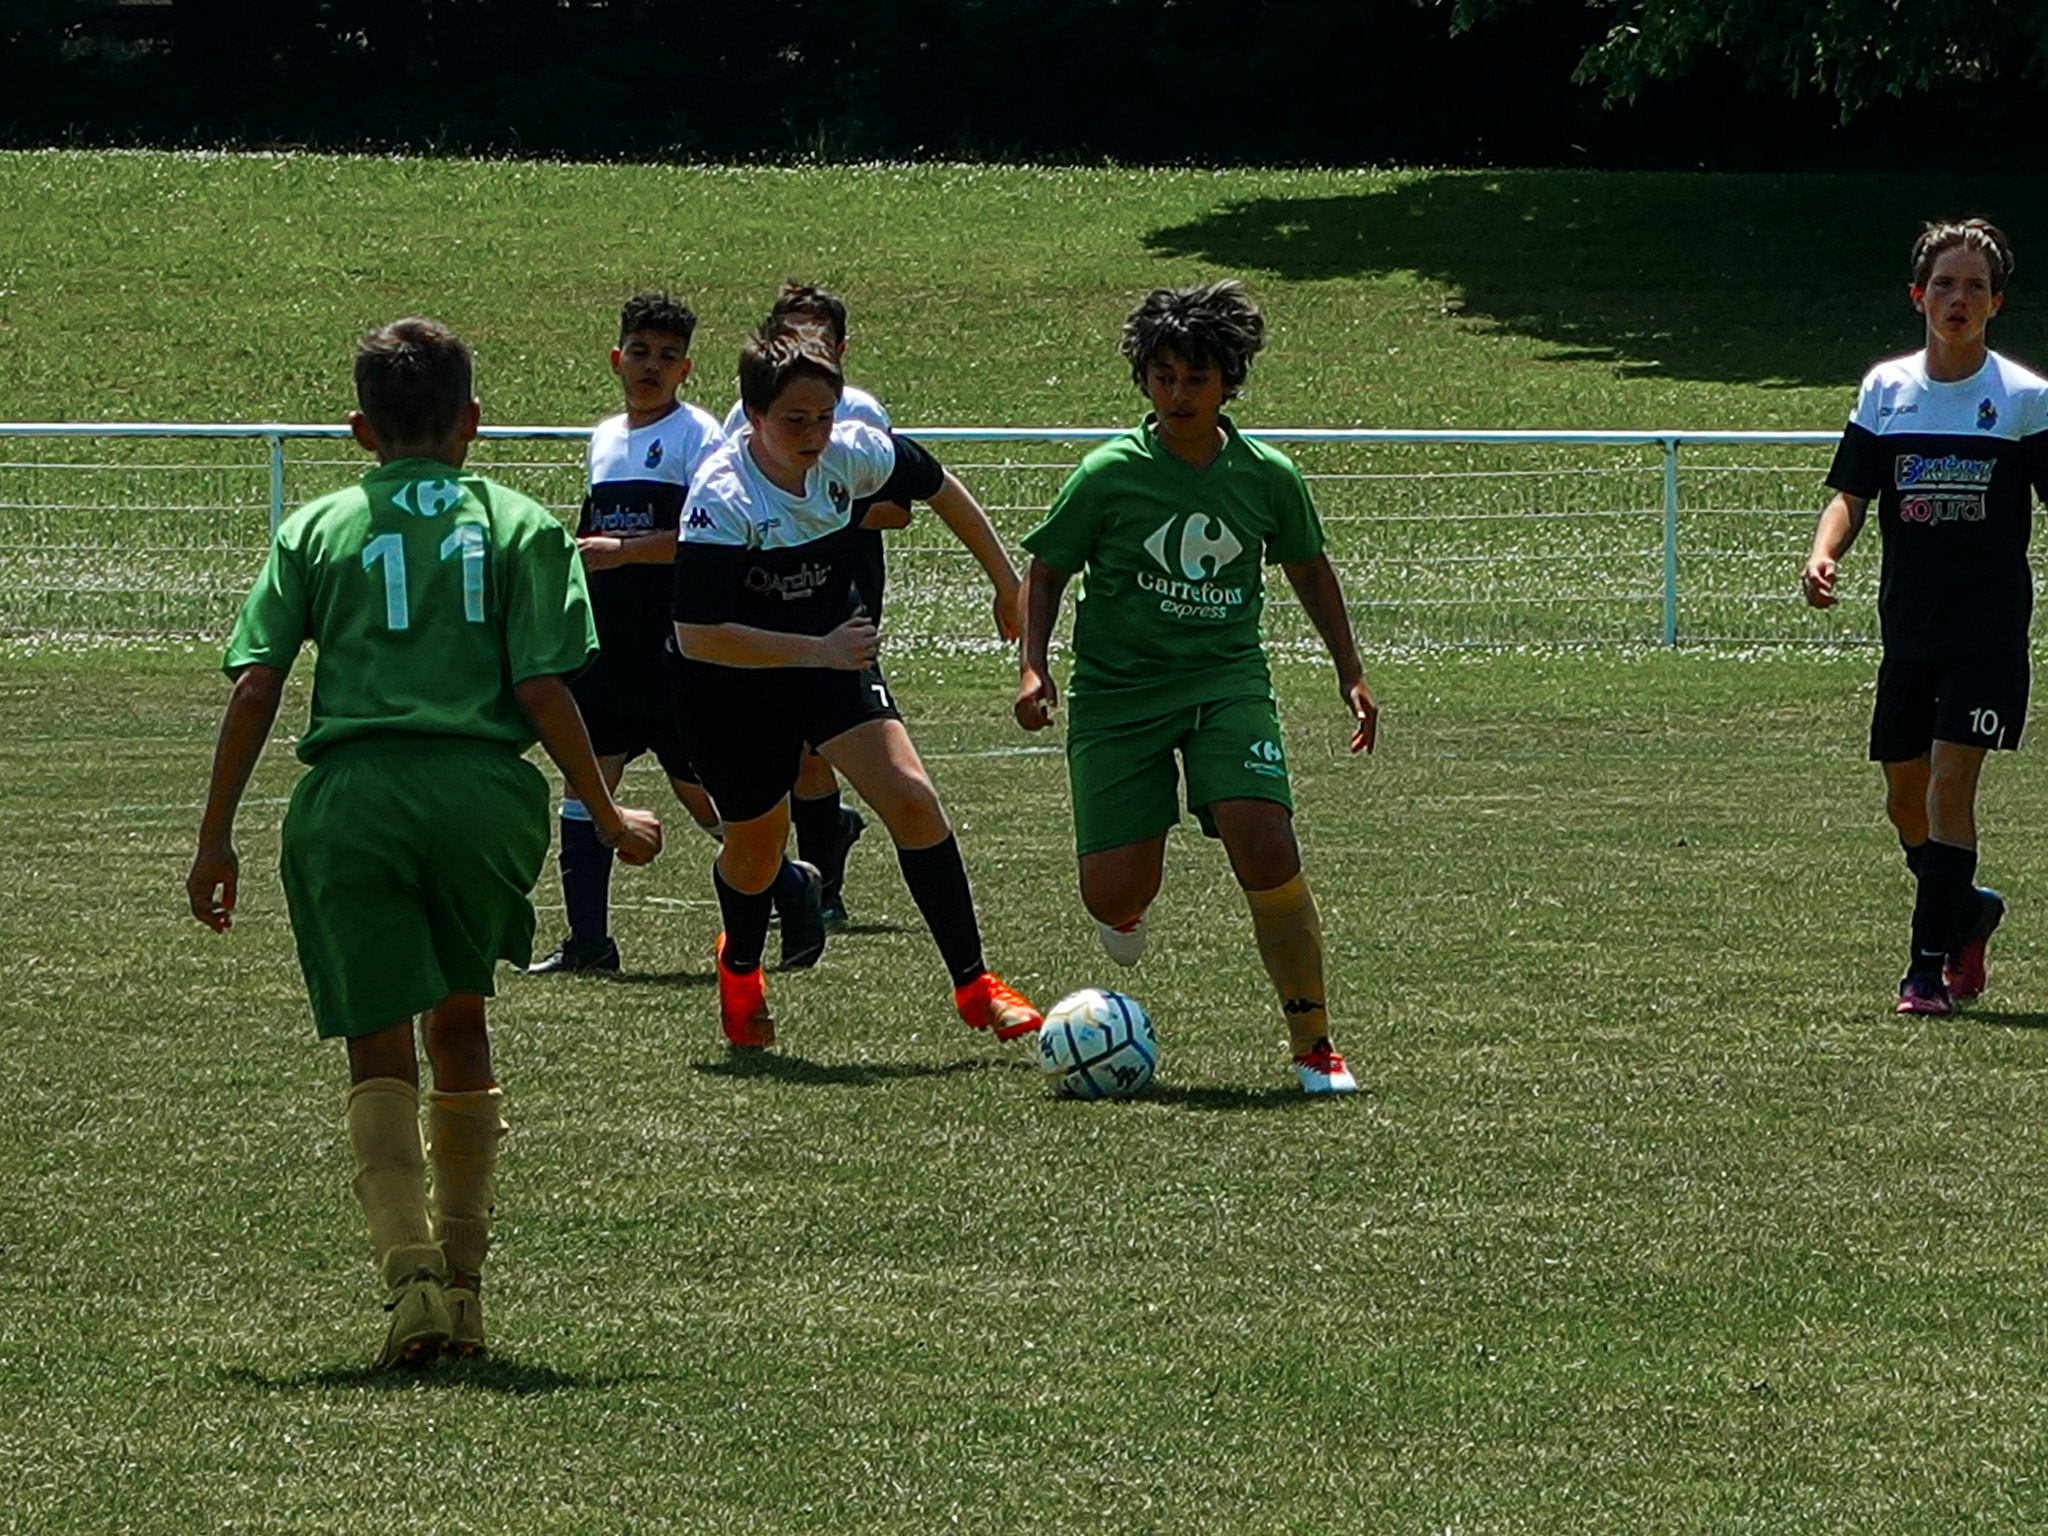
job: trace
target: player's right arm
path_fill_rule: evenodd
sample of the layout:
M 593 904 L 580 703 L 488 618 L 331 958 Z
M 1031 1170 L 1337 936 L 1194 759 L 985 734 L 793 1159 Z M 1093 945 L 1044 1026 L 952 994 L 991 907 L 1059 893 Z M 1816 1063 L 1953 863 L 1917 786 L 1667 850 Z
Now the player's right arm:
M 286 674 L 282 669 L 254 663 L 238 673 L 219 730 L 197 847 L 185 886 L 193 917 L 218 933 L 230 927 L 237 897 L 238 857 L 233 842 L 233 823 L 249 780 L 279 712 Z
M 582 715 L 562 676 L 542 673 L 514 684 L 514 696 L 541 745 L 563 774 L 570 794 L 587 808 L 600 841 L 628 864 L 641 865 L 650 861 L 661 851 L 662 839 L 658 818 L 650 811 L 617 806 L 596 761 Z
M 1034 555 L 1027 568 L 1018 602 L 1020 652 L 1020 679 L 1014 709 L 1019 725 L 1029 732 L 1048 726 L 1058 697 L 1048 661 L 1049 640 L 1062 595 L 1072 573 L 1058 570 Z
M 1808 559 L 1802 573 L 1802 591 L 1806 602 L 1819 610 L 1833 606 L 1837 600 L 1834 591 L 1839 564 L 1855 541 L 1866 521 L 1869 499 L 1838 491 L 1820 514 Z

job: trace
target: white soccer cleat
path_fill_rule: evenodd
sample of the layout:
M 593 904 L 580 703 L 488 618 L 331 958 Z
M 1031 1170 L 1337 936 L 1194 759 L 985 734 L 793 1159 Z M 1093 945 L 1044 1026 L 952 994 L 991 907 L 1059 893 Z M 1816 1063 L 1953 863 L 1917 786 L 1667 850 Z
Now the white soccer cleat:
M 1333 1050 L 1326 1037 L 1318 1040 L 1312 1052 L 1294 1057 L 1294 1067 L 1304 1093 L 1312 1095 L 1351 1093 L 1357 1091 L 1356 1081 L 1339 1055 Z
M 1134 966 L 1142 956 L 1147 946 L 1148 930 L 1146 918 L 1142 915 L 1126 927 L 1116 927 L 1097 921 L 1098 939 L 1104 951 L 1114 962 L 1124 967 Z

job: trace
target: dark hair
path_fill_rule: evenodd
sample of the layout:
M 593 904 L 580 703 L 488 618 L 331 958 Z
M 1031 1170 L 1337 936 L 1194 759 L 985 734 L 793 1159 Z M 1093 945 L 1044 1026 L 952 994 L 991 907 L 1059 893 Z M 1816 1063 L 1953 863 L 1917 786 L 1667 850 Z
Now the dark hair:
M 681 338 L 686 354 L 697 324 L 697 317 L 686 303 L 658 290 L 638 293 L 623 304 L 620 315 L 618 341 L 621 346 L 632 333 L 644 331 L 671 334 Z
M 799 377 L 818 377 L 828 384 L 836 397 L 843 392 L 844 382 L 835 347 L 822 325 L 773 323 L 765 325 L 751 336 L 739 354 L 738 375 L 742 403 L 750 412 L 763 413 Z
M 1933 267 L 1940 256 L 1959 247 L 1978 251 L 1984 255 L 1988 266 L 1991 292 L 1995 295 L 2003 293 L 2016 264 L 2016 256 L 2003 232 L 1982 218 L 1971 218 L 1959 221 L 1933 221 L 1924 225 L 1911 250 L 1910 261 L 1913 287 L 1924 289 L 1931 277 Z
M 1126 317 L 1118 350 L 1131 364 L 1133 380 L 1142 390 L 1149 367 L 1164 353 L 1172 353 L 1188 364 L 1213 366 L 1223 374 L 1225 399 L 1233 397 L 1245 380 L 1251 358 L 1264 346 L 1264 321 L 1239 280 L 1229 279 L 1202 286 L 1154 290 Z
M 352 369 L 359 407 L 382 444 L 414 446 L 441 440 L 453 430 L 473 395 L 473 359 L 468 349 L 442 322 L 413 316 L 392 322 L 368 333 L 358 345 Z
M 768 316 L 771 322 L 798 317 L 808 318 L 823 326 L 828 331 L 834 346 L 845 345 L 847 330 L 847 306 L 838 296 L 817 285 L 798 282 L 792 278 L 784 280 Z

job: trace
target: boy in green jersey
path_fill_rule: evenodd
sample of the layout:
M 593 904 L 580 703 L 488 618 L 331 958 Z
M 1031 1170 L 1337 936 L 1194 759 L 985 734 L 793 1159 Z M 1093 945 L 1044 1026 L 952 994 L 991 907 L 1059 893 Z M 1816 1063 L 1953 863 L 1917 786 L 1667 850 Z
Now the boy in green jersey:
M 1119 349 L 1153 408 L 1139 428 L 1090 452 L 1062 489 L 1044 521 L 1023 541 L 1033 557 L 1025 579 L 1016 717 L 1027 731 L 1046 727 L 1057 697 L 1046 654 L 1061 594 L 1074 574 L 1086 572 L 1075 616 L 1068 755 L 1082 898 L 1112 959 L 1134 965 L 1145 946 L 1144 914 L 1160 889 L 1167 832 L 1179 817 L 1179 775 L 1185 771 L 1188 803 L 1206 834 L 1220 838 L 1250 907 L 1261 958 L 1277 990 L 1299 1083 L 1309 1093 L 1352 1092 L 1356 1083 L 1328 1039 L 1320 919 L 1302 874 L 1289 785 L 1262 638 L 1262 563 L 1279 563 L 1334 660 L 1340 694 L 1352 718 L 1351 751 L 1372 750 L 1377 719 L 1314 506 L 1296 468 L 1282 453 L 1243 438 L 1221 408 L 1238 390 L 1264 337 L 1260 313 L 1236 281 L 1150 293 L 1125 322 Z
M 355 1182 L 391 1314 L 378 1365 L 429 1364 L 443 1349 L 473 1354 L 485 1344 L 478 1283 L 489 1240 L 500 1113 L 484 1016 L 497 960 L 528 961 L 535 922 L 529 897 L 548 845 L 548 788 L 523 752 L 537 737 L 589 810 L 604 842 L 632 864 L 658 853 L 661 829 L 651 813 L 618 808 L 606 788 L 566 681 L 597 649 L 582 570 L 567 531 L 539 504 L 479 476 L 459 473 L 478 421 L 468 349 L 438 322 L 408 318 L 370 333 L 356 352 L 354 436 L 381 464 L 353 487 L 313 501 L 284 521 L 233 629 L 222 664 L 235 683 L 223 718 L 187 893 L 193 916 L 217 932 L 229 928 L 237 900 L 236 812 L 279 709 L 286 676 L 304 642 L 317 646 L 309 725 L 296 750 L 311 769 L 297 783 L 282 828 L 280 870 L 318 1035 L 346 1039 L 352 1084 L 344 1110 Z M 434 1187 L 428 1201 L 413 1017 L 420 1016 L 433 1082 L 427 1111 Z

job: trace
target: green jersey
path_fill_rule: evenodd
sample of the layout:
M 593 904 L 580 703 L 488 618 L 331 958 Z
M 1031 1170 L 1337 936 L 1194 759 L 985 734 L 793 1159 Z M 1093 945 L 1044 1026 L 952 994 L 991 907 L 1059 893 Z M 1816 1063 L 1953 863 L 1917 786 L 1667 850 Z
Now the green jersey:
M 1227 417 L 1220 418 L 1227 440 L 1208 467 L 1198 471 L 1158 444 L 1149 417 L 1138 428 L 1093 450 L 1070 476 L 1045 519 L 1022 541 L 1046 566 L 1081 576 L 1073 635 L 1074 660 L 1068 691 L 1075 708 L 1101 723 L 1152 717 L 1190 704 L 1236 696 L 1271 696 L 1271 683 L 1262 644 L 1262 563 L 1301 564 L 1321 554 L 1325 543 L 1314 505 L 1299 472 L 1284 453 L 1242 437 Z
M 436 461 L 409 458 L 382 465 L 350 488 L 307 503 L 281 523 L 261 574 L 245 600 L 225 652 L 223 667 L 232 676 L 253 663 L 288 671 L 305 641 L 318 647 L 309 721 L 295 749 L 309 763 L 337 742 L 379 733 L 466 737 L 506 743 L 521 752 L 535 739 L 512 689 L 533 676 L 575 674 L 598 649 L 582 566 L 564 525 L 537 502 L 484 478 Z

